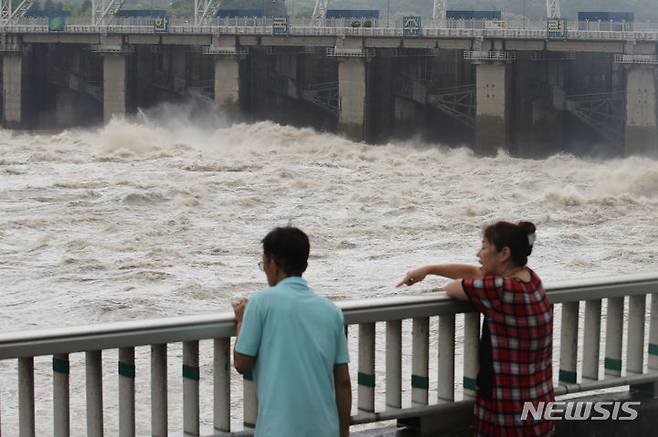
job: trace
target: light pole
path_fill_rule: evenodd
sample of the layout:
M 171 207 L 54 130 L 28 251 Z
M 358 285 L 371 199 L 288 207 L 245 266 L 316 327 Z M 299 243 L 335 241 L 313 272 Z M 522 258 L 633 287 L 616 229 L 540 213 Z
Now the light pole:
M 387 5 L 386 18 L 387 28 L 390 27 L 390 0 L 387 0 Z

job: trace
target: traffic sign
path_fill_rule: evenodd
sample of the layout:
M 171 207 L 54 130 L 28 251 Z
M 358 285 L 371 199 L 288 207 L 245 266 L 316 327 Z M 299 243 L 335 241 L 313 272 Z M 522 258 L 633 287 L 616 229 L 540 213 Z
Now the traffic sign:
M 288 21 L 288 17 L 273 17 L 273 24 L 272 33 L 275 35 L 287 35 L 289 32 Z
M 421 31 L 422 27 L 421 18 L 420 16 L 404 16 L 403 19 L 403 36 L 412 36 L 416 37 L 421 36 Z
M 551 18 L 547 20 L 547 29 L 548 39 L 562 39 L 562 40 L 567 38 L 567 20 L 562 18 Z
M 54 15 L 48 17 L 48 31 L 51 32 L 61 32 L 65 31 L 65 22 L 66 18 L 62 16 L 58 16 Z
M 159 33 L 164 33 L 168 32 L 169 18 L 168 16 L 156 16 L 154 19 L 154 32 Z

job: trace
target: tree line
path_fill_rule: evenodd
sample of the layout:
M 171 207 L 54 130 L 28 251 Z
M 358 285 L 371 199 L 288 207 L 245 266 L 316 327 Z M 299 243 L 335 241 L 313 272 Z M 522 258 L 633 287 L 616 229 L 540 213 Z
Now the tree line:
M 561 9 L 563 17 L 574 20 L 578 11 L 610 11 L 635 13 L 636 21 L 653 22 L 658 23 L 658 9 L 654 0 L 561 0 Z M 380 17 L 396 20 L 405 15 L 421 15 L 425 20 L 432 17 L 433 0 L 333 0 L 330 8 L 343 9 L 375 9 L 380 11 Z M 546 12 L 545 0 L 447 0 L 447 9 L 472 10 L 501 10 L 504 17 L 526 16 L 532 20 L 544 20 Z M 270 16 L 278 16 L 287 15 L 297 17 L 311 17 L 316 0 L 223 0 L 222 9 L 260 9 Z M 122 9 L 165 9 L 170 16 L 192 17 L 194 0 L 172 0 L 168 2 L 161 0 L 127 0 Z M 91 16 L 91 0 L 35 0 L 31 10 L 56 11 L 68 11 L 74 16 Z

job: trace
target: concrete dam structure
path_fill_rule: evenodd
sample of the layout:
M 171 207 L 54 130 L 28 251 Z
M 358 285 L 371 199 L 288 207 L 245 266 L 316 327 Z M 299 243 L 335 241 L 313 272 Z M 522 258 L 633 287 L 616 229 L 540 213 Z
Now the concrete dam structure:
M 256 25 L 195 25 L 171 22 L 165 32 L 130 18 L 104 25 L 67 25 L 63 31 L 51 32 L 46 24 L 18 23 L 0 25 L 0 49 L 2 57 L 2 118 L 5 128 L 71 127 L 105 122 L 115 115 L 129 114 L 165 101 L 178 101 L 190 94 L 215 101 L 233 119 L 265 119 L 335 131 L 355 141 L 380 142 L 421 133 L 438 142 L 472 145 L 479 154 L 492 154 L 502 148 L 522 157 L 568 150 L 575 144 L 585 143 L 614 154 L 658 154 L 656 103 L 656 74 L 658 33 L 635 31 L 570 31 L 567 38 L 551 39 L 545 29 L 500 29 L 429 28 L 410 35 L 405 28 L 316 27 L 312 22 L 286 26 L 286 34 L 278 34 L 271 17 Z

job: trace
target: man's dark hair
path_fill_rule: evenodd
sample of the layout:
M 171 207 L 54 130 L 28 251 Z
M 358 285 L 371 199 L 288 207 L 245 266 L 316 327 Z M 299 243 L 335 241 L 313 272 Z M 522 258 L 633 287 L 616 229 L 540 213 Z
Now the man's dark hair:
M 265 256 L 273 260 L 283 272 L 289 276 L 301 276 L 307 267 L 310 248 L 309 240 L 306 234 L 298 228 L 287 226 L 289 227 L 278 227 L 269 232 L 262 241 Z

